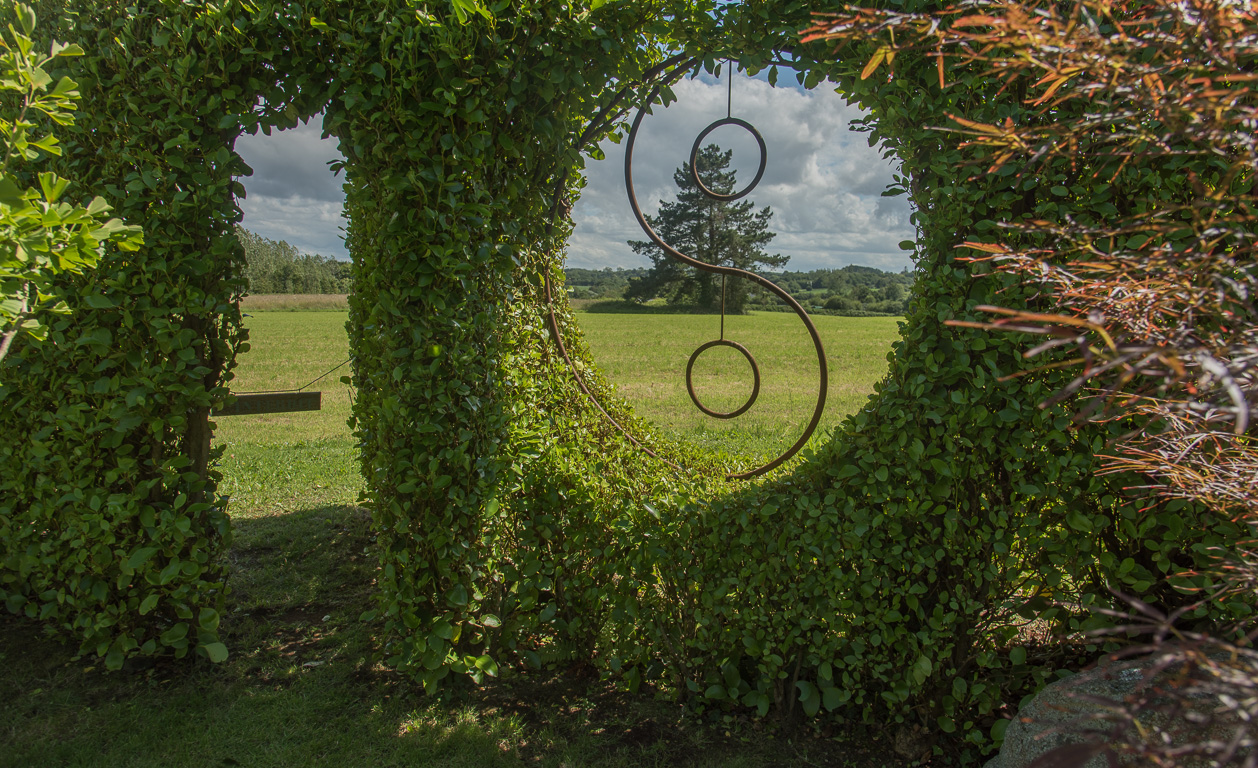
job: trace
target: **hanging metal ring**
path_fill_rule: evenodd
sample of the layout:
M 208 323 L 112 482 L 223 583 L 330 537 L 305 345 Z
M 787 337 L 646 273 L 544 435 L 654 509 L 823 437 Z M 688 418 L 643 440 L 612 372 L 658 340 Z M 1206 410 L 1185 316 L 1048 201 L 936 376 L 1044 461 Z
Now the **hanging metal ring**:
M 755 189 L 764 174 L 767 164 L 767 146 L 760 132 L 748 122 L 739 118 L 727 117 L 713 122 L 698 135 L 692 147 L 689 163 L 691 179 L 706 196 L 714 200 L 726 202 L 737 200 L 745 196 Z M 748 186 L 741 191 L 731 194 L 720 194 L 709 189 L 698 175 L 697 158 L 703 141 L 712 131 L 725 125 L 737 125 L 751 133 L 758 143 L 760 152 L 759 166 L 755 176 Z
M 706 343 L 697 348 L 690 358 L 686 370 L 686 384 L 689 395 L 696 407 L 705 414 L 718 419 L 731 419 L 739 416 L 751 408 L 758 398 L 761 380 L 758 366 L 753 356 L 742 344 L 725 339 L 718 339 Z M 747 401 L 739 408 L 730 412 L 718 412 L 708 408 L 701 403 L 694 389 L 692 379 L 693 368 L 697 359 L 705 350 L 716 346 L 725 346 L 733 348 L 740 352 L 751 366 L 754 379 L 753 390 Z
M 805 310 L 790 294 L 763 276 L 741 269 L 702 262 L 681 252 L 663 240 L 650 225 L 642 211 L 635 191 L 633 179 L 633 154 L 640 127 L 649 105 L 655 102 L 663 86 L 658 84 L 651 91 L 634 118 L 626 141 L 624 166 L 626 187 L 631 209 L 635 219 L 651 241 L 674 259 L 707 272 L 746 279 L 782 299 L 802 322 L 811 339 L 818 363 L 818 392 L 812 417 L 802 433 L 793 444 L 777 457 L 758 467 L 745 471 L 728 473 L 726 477 L 732 479 L 745 479 L 765 474 L 786 462 L 803 448 L 818 426 L 824 410 L 828 392 L 828 364 L 820 337 L 814 324 Z M 712 129 L 727 121 L 733 122 L 735 118 L 727 118 L 713 123 Z M 700 144 L 706 132 L 695 143 Z

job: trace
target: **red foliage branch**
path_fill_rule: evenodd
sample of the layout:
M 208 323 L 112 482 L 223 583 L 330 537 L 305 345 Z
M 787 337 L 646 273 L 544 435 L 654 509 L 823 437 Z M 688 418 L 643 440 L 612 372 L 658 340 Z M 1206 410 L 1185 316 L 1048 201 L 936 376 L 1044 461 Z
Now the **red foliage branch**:
M 886 67 L 894 78 L 897 57 L 935 58 L 940 88 L 976 72 L 1025 97 L 1024 118 L 986 125 L 956 114 L 944 130 L 963 135 L 977 172 L 995 173 L 1010 165 L 1020 180 L 1065 167 L 1075 186 L 1052 189 L 1070 211 L 1056 220 L 1005 221 L 1002 241 L 961 243 L 971 256 L 1040 286 L 1051 310 L 1042 313 L 980 306 L 994 318 L 983 322 L 955 321 L 959 325 L 1045 336 L 1026 356 L 1066 347 L 1075 353 L 1053 367 L 1075 366 L 1078 376 L 1052 399 L 1087 393 L 1081 419 L 1127 418 L 1142 426 L 1114 447 L 1104 471 L 1141 473 L 1163 497 L 1191 500 L 1214 512 L 1258 526 L 1258 206 L 1258 14 L 1249 3 L 1220 0 L 1107 1 L 975 0 L 926 15 L 849 7 L 840 13 L 818 15 L 802 39 L 835 42 L 836 53 L 851 42 L 873 40 L 877 46 L 861 72 L 866 79 Z M 1173 628 L 1176 617 L 1144 613 L 1160 654 L 1168 636 L 1179 640 L 1163 663 L 1186 670 L 1175 708 L 1197 695 L 1216 701 L 1238 726 L 1224 743 L 1138 739 L 1134 723 L 1166 702 L 1128 702 L 1114 710 L 1113 722 L 1128 724 L 1094 744 L 1112 755 L 1117 750 L 1162 765 L 1175 765 L 1191 754 L 1219 762 L 1253 760 L 1258 726 L 1258 655 L 1208 635 L 1187 635 Z M 1256 594 L 1258 558 L 1243 545 L 1219 555 L 1220 592 Z M 1236 663 L 1219 662 L 1221 651 Z
M 1057 399 L 1092 386 L 1112 408 L 1094 417 L 1136 414 L 1150 425 L 1122 446 L 1112 469 L 1137 469 L 1161 480 L 1168 493 L 1258 514 L 1257 454 L 1251 432 L 1258 410 L 1255 372 L 1258 361 L 1258 217 L 1254 199 L 1258 149 L 1258 15 L 1248 4 L 1202 0 L 1129 3 L 1086 0 L 1072 4 L 982 0 L 957 5 L 934 14 L 910 14 L 859 8 L 818 16 L 804 40 L 885 40 L 862 70 L 867 77 L 908 50 L 937 59 L 940 87 L 947 87 L 947 71 L 974 66 L 1007 86 L 1026 80 L 1031 119 L 991 126 L 954 115 L 955 125 L 940 129 L 961 133 L 989 174 L 1011 163 L 1024 178 L 1057 161 L 1080 173 L 1080 185 L 1114 185 L 1114 195 L 1139 167 L 1182 169 L 1182 190 L 1175 194 L 1126 202 L 1125 210 L 1099 224 L 1072 219 L 1007 222 L 1001 226 L 1036 247 L 974 242 L 959 245 L 980 253 L 966 260 L 990 262 L 1042 285 L 1055 307 L 1051 314 L 986 308 L 997 320 L 953 324 L 1043 334 L 1048 340 L 1025 353 L 1030 357 L 1064 345 L 1075 348 L 1079 376 Z M 1208 483 L 1199 467 L 1211 467 Z

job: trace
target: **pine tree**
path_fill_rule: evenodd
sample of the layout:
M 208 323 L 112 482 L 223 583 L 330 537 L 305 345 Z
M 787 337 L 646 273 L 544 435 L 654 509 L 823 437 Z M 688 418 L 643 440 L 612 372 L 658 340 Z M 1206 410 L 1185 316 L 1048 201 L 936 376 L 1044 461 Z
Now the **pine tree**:
M 674 180 L 680 189 L 674 202 L 661 202 L 658 216 L 645 218 L 663 240 L 684 254 L 702 262 L 753 271 L 758 267 L 782 267 L 790 256 L 768 255 L 763 248 L 776 234 L 767 229 L 773 214 L 768 206 L 756 212 L 751 201 L 722 202 L 707 197 L 693 181 L 688 162 L 674 172 Z M 645 278 L 632 282 L 626 296 L 631 299 L 646 300 L 662 295 L 670 305 L 688 305 L 710 310 L 720 310 L 722 276 L 686 265 L 668 256 L 656 244 L 645 241 L 628 241 L 635 253 L 649 256 L 654 264 Z M 735 172 L 728 169 L 732 153 L 710 144 L 702 148 L 697 158 L 699 172 L 706 186 L 718 194 L 730 194 L 735 188 Z M 748 292 L 748 280 L 728 279 L 725 288 L 725 306 L 728 313 L 742 313 Z

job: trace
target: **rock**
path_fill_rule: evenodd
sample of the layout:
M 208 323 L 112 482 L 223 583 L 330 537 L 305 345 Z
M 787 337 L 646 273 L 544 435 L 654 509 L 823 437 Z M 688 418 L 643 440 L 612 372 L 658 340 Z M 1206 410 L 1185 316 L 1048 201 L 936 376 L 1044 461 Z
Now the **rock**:
M 1157 671 L 1177 649 L 1167 647 L 1157 653 L 1131 660 L 1106 663 L 1046 686 L 1020 710 L 1008 727 L 999 753 L 983 768 L 1027 768 L 1040 756 L 1056 748 L 1077 745 L 1078 749 L 1060 753 L 1061 762 L 1053 761 L 1054 768 L 1105 768 L 1110 764 L 1102 747 L 1111 742 L 1116 720 L 1103 717 L 1116 711 L 1130 698 L 1134 699 L 1148 692 L 1156 694 L 1140 712 L 1140 724 L 1150 733 L 1167 737 L 1172 745 L 1214 738 L 1230 740 L 1238 722 L 1233 715 L 1220 718 L 1205 729 L 1182 715 L 1171 722 L 1162 708 L 1170 704 L 1172 699 L 1157 696 L 1156 692 L 1183 685 L 1183 663 L 1175 664 L 1162 671 Z M 1218 706 L 1218 696 L 1196 693 L 1188 698 L 1189 714 L 1205 714 Z M 1258 662 L 1250 658 L 1238 660 L 1258 673 Z M 1192 677 L 1199 683 L 1212 677 L 1200 670 Z M 1211 653 L 1211 657 L 1225 662 L 1231 655 Z M 1134 729 L 1127 729 L 1125 738 L 1136 738 Z M 1182 764 L 1190 767 L 1194 762 L 1190 759 Z M 1209 762 L 1200 758 L 1196 763 L 1204 765 Z
M 1123 689 L 1116 679 L 1098 668 L 1048 685 L 1021 709 L 1008 726 L 1000 752 L 986 768 L 1024 768 L 1042 754 L 1061 745 L 1084 742 L 1084 737 L 1070 733 L 1051 730 L 1097 709 L 1094 704 L 1079 701 L 1075 696 L 1079 693 L 1116 698 L 1120 701 L 1131 689 Z M 1105 759 L 1099 755 L 1086 762 L 1083 768 L 1105 768 Z

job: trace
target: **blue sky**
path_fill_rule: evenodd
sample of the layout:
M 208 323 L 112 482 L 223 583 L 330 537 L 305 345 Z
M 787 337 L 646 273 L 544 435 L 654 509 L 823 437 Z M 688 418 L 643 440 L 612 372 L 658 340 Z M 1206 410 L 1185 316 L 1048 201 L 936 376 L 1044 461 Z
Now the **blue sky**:
M 892 178 L 892 165 L 866 143 L 866 134 L 847 130 L 860 111 L 823 86 L 809 92 L 785 85 L 794 78 L 785 72 L 776 89 L 760 78 L 735 77 L 732 99 L 732 114 L 755 124 L 766 140 L 769 157 L 764 179 L 746 199 L 774 210 L 771 228 L 779 234 L 767 250 L 792 256 L 787 268 L 805 270 L 859 264 L 897 271 L 911 265 L 907 254 L 896 247 L 899 241 L 914 238 L 905 197 L 883 198 L 880 194 Z M 240 137 L 235 147 L 255 174 L 241 179 L 248 194 L 240 203 L 244 215 L 243 226 L 266 237 L 286 240 L 302 251 L 348 259 L 341 236 L 343 191 L 326 164 L 340 157 L 333 140 L 322 140 L 319 118 L 293 130 Z M 706 76 L 682 81 L 674 89 L 679 101 L 646 117 L 636 146 L 634 175 L 639 200 L 648 214 L 656 212 L 660 200 L 673 198 L 672 171 L 686 161 L 694 138 L 712 121 L 726 116 L 727 81 Z M 586 187 L 572 214 L 576 226 L 567 251 L 569 266 L 589 268 L 646 266 L 648 261 L 635 255 L 625 241 L 645 238 L 630 214 L 624 186 L 623 145 L 606 142 L 606 160 L 587 162 Z M 759 157 L 754 139 L 740 129 L 725 126 L 708 137 L 734 153 L 733 166 L 742 180 L 751 177 Z

